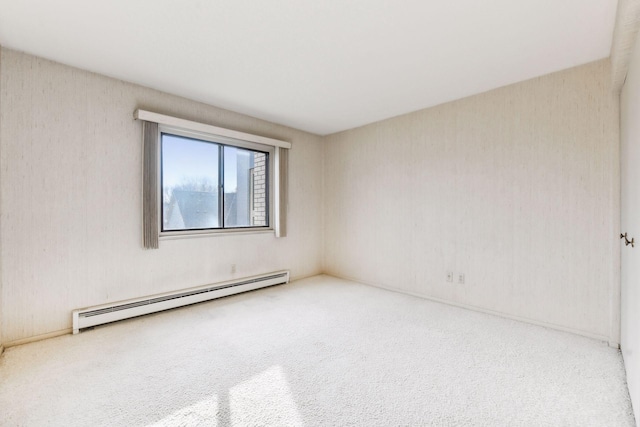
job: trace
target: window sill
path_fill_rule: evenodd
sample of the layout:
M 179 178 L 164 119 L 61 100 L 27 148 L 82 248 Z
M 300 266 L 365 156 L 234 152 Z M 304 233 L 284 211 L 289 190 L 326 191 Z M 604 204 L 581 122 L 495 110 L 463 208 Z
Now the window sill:
M 190 238 L 222 236 L 242 235 L 263 234 L 274 234 L 274 228 L 262 228 L 258 229 L 252 228 L 247 229 L 239 229 L 205 230 L 190 231 L 168 232 L 160 233 L 159 240 L 170 240 Z

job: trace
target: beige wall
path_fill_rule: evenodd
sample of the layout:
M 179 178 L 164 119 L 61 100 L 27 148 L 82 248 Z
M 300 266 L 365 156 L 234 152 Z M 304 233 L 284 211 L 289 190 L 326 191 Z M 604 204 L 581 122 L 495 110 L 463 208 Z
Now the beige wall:
M 289 268 L 293 279 L 321 273 L 322 229 L 322 146 L 320 137 L 277 125 L 2 48 L 1 53 L 0 178 L 2 221 L 0 229 L 3 339 L 7 344 L 31 337 L 68 330 L 71 326 L 71 309 L 231 279 L 231 264 L 237 264 L 237 277 Z M 293 142 L 290 159 L 290 199 L 288 237 L 277 240 L 273 234 L 236 235 L 161 241 L 159 250 L 143 251 L 141 240 L 141 124 L 133 120 L 133 110 L 140 108 Z
M 330 274 L 564 329 L 619 343 L 618 246 L 618 99 L 611 91 L 608 59 L 488 92 L 483 94 L 329 136 L 325 140 L 325 228 L 324 271 Z M 446 282 L 446 271 L 465 274 L 465 284 Z
M 631 62 L 621 96 L 621 179 L 622 183 L 621 200 L 621 230 L 628 233 L 629 239 L 633 238 L 637 243 L 635 249 L 628 246 L 622 248 L 622 275 L 621 288 L 622 294 L 621 347 L 626 369 L 628 386 L 633 406 L 636 414 L 640 414 L 640 251 L 639 247 L 640 241 L 640 101 L 640 37 L 636 36 L 635 48 L 631 57 Z
M 609 61 L 602 61 L 323 138 L 16 52 L 4 48 L 0 52 L 0 285 L 0 337 L 9 344 L 28 338 L 70 330 L 71 309 L 229 279 L 232 263 L 237 265 L 236 277 L 289 268 L 294 278 L 327 273 L 618 342 L 618 177 L 618 101 L 609 89 Z M 144 251 L 141 245 L 141 128 L 131 115 L 137 107 L 252 133 L 291 141 L 289 236 L 279 240 L 269 233 L 162 241 L 159 251 Z M 446 272 L 464 273 L 466 284 L 446 283 Z

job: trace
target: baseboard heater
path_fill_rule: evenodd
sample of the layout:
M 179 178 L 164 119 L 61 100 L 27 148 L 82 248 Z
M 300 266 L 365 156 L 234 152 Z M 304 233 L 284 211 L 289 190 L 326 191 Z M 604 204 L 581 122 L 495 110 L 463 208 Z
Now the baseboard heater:
M 73 320 L 73 333 L 77 334 L 81 329 L 130 318 L 214 299 L 271 286 L 289 282 L 289 271 L 280 271 L 262 275 L 186 289 L 174 292 L 158 294 L 150 296 L 74 310 L 72 314 Z

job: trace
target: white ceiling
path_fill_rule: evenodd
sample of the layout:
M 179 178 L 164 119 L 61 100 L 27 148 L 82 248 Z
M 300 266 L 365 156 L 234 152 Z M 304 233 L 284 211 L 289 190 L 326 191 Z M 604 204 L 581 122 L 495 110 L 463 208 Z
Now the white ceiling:
M 0 0 L 0 45 L 303 130 L 324 135 L 442 103 L 609 56 L 614 25 L 617 0 L 192 0 L 116 0 L 98 1 L 76 0 Z

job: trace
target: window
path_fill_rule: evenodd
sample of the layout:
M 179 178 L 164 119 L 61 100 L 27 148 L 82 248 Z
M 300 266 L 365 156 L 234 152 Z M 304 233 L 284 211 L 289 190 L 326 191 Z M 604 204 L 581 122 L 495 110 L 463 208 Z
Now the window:
M 290 142 L 228 129 L 139 109 L 134 112 L 134 118 L 142 123 L 143 172 L 142 177 L 142 240 L 144 249 L 159 249 L 161 239 L 185 238 L 194 235 L 214 235 L 219 233 L 268 231 L 273 232 L 276 238 L 286 237 L 289 152 L 292 146 Z
M 161 220 L 161 233 L 192 231 L 262 228 L 269 228 L 270 209 L 269 192 L 270 155 L 273 151 L 270 147 L 223 138 L 217 138 L 164 128 L 160 128 Z

